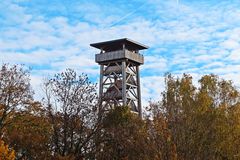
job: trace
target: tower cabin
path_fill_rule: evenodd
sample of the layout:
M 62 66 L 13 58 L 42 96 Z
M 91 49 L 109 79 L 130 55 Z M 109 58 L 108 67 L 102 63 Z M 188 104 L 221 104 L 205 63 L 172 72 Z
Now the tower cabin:
M 90 44 L 90 46 L 100 49 L 100 53 L 95 55 L 95 60 L 100 66 L 100 77 L 99 90 L 100 106 L 107 110 L 113 108 L 113 107 L 128 106 L 130 107 L 131 111 L 135 112 L 142 116 L 141 99 L 140 81 L 140 77 L 139 66 L 144 63 L 144 57 L 140 54 L 140 50 L 148 49 L 148 47 L 144 45 L 134 41 L 127 38 L 123 38 L 125 39 L 120 39 L 109 41 L 97 43 Z

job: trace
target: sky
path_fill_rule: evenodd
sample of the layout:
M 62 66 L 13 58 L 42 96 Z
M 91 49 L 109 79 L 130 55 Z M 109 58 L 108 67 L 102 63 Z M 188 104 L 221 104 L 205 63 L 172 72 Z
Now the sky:
M 145 58 L 145 64 L 141 66 L 141 79 L 142 97 L 145 106 L 149 100 L 159 100 L 164 89 L 164 74 L 169 72 L 177 76 L 187 73 L 192 75 L 196 84 L 201 76 L 207 74 L 216 74 L 225 79 L 233 81 L 236 87 L 240 87 L 240 0 L 147 0 L 78 0 L 0 0 L 0 63 L 23 64 L 31 68 L 31 82 L 38 98 L 42 97 L 41 85 L 44 78 L 49 77 L 68 68 L 74 69 L 79 73 L 87 73 L 93 82 L 98 82 L 99 78 L 99 66 L 94 62 L 95 54 L 100 52 L 98 50 L 90 47 L 88 44 L 121 38 L 129 38 L 149 46 L 149 49 L 142 52 Z

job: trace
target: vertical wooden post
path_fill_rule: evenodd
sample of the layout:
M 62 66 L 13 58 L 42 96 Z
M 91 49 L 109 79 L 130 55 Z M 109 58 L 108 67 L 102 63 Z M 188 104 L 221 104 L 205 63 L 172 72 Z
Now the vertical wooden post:
M 126 106 L 126 102 L 127 98 L 126 97 L 126 61 L 122 61 L 122 96 L 123 100 L 122 98 L 123 102 L 123 106 Z
M 136 74 L 137 78 L 137 87 L 138 101 L 138 107 L 139 115 L 142 119 L 142 112 L 141 99 L 141 95 L 140 80 L 140 75 L 139 66 L 136 66 L 137 76 Z
M 100 109 L 102 107 L 102 103 L 103 91 L 103 72 L 104 66 L 102 65 L 100 65 L 100 77 L 99 90 L 99 103 Z

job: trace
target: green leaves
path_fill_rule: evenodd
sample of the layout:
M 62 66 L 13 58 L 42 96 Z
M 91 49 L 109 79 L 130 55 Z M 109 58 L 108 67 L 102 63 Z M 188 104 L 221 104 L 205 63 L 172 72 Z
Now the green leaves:
M 137 116 L 138 115 L 133 115 L 130 110 L 129 107 L 125 106 L 121 106 L 123 107 L 117 107 L 114 109 L 109 111 L 109 112 L 105 118 L 104 119 L 103 123 L 105 127 L 123 127 L 129 124 L 133 118 L 133 116 Z

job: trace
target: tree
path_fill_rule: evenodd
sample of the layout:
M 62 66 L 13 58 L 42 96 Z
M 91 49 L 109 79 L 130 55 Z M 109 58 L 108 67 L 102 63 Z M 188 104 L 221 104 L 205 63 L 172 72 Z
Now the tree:
M 0 142 L 0 159 L 3 160 L 15 160 L 15 154 L 14 150 L 9 149 L 8 145 L 5 145 L 3 141 L 1 139 Z
M 196 101 L 198 105 L 198 111 L 196 117 L 196 122 L 200 122 L 198 124 L 199 128 L 201 127 L 200 133 L 206 137 L 200 141 L 202 143 L 209 148 L 208 151 L 203 149 L 199 152 L 202 152 L 202 157 L 212 157 L 212 159 L 238 159 L 240 150 L 236 148 L 240 145 L 238 138 L 240 136 L 239 131 L 239 119 L 236 119 L 236 115 L 240 116 L 239 111 L 239 93 L 233 85 L 231 81 L 222 80 L 217 77 L 218 76 L 212 75 L 203 76 L 200 81 L 200 86 Z
M 91 83 L 86 75 L 83 74 L 79 76 L 77 76 L 76 72 L 68 68 L 66 71 L 55 75 L 53 79 L 48 80 L 45 84 L 45 90 L 46 95 L 45 102 L 48 113 L 48 116 L 53 129 L 53 133 L 51 137 L 51 145 L 54 155 L 64 157 L 68 156 L 73 157 L 76 159 L 80 159 L 86 157 L 92 149 L 92 137 L 96 131 L 98 127 L 97 122 L 97 114 L 96 101 L 97 103 L 96 85 Z
M 143 120 L 136 114 L 131 112 L 129 107 L 125 106 L 120 107 L 116 107 L 108 112 L 106 116 L 103 120 L 103 127 L 101 131 L 101 142 L 98 147 L 99 147 L 97 152 L 95 152 L 96 159 L 112 159 L 119 160 L 117 159 L 144 160 L 152 159 L 159 160 L 176 160 L 175 148 L 172 142 L 170 133 L 167 129 L 164 122 L 159 119 L 158 118 L 158 122 L 150 120 Z
M 49 148 L 50 144 L 50 138 L 52 131 L 48 118 L 46 114 L 47 113 L 39 102 L 35 102 L 31 104 L 25 109 L 17 112 L 16 113 L 12 123 L 7 126 L 6 127 L 6 134 L 5 139 L 14 149 L 16 153 L 16 158 L 19 159 L 31 160 L 34 159 L 52 159 L 51 157 L 51 153 Z
M 159 112 L 163 113 L 163 116 L 166 120 L 169 129 L 176 145 L 178 159 L 235 159 L 240 156 L 238 147 L 239 143 L 238 137 L 240 136 L 239 131 L 239 109 L 239 93 L 233 85 L 231 81 L 220 80 L 216 75 L 207 75 L 202 77 L 199 82 L 200 86 L 198 89 L 193 85 L 191 76 L 186 74 L 181 78 L 175 78 L 170 75 L 166 75 L 166 91 L 163 92 L 163 99 L 158 108 Z
M 149 136 L 151 143 L 147 146 L 150 147 L 151 147 L 151 154 L 154 155 L 154 159 L 163 160 L 177 160 L 177 154 L 176 145 L 174 144 L 173 137 L 170 130 L 166 119 L 164 116 L 163 112 L 158 109 L 158 108 L 160 104 L 159 103 L 153 104 L 155 103 L 150 103 L 149 110 L 152 116 L 147 119 L 147 124 L 148 128 Z
M 138 116 L 131 113 L 129 107 L 117 107 L 114 109 L 109 111 L 106 116 L 103 120 L 103 127 L 100 139 L 101 139 L 101 143 L 99 143 L 99 147 L 97 152 L 95 152 L 96 159 L 134 159 L 146 159 L 147 155 L 146 145 L 147 145 L 147 132 L 146 126 L 142 120 Z
M 129 107 L 125 106 L 117 106 L 105 112 L 100 111 L 97 104 L 96 84 L 91 83 L 87 76 L 82 73 L 79 77 L 76 72 L 70 69 L 55 75 L 52 79 L 48 80 L 44 83 L 46 96 L 41 103 L 34 101 L 32 97 L 33 93 L 30 86 L 29 71 L 22 66 L 4 64 L 0 70 L 0 159 L 54 159 L 58 160 L 97 159 L 133 159 L 178 160 L 225 159 L 240 159 L 240 95 L 238 91 L 231 81 L 224 80 L 215 75 L 207 75 L 200 78 L 198 88 L 193 84 L 191 75 L 184 74 L 181 78 L 175 78 L 171 74 L 167 74 L 165 78 L 166 87 L 162 95 L 162 100 L 157 103 L 151 103 L 149 109 L 150 116 L 143 119 L 131 111 Z
M 25 69 L 24 68 L 23 66 L 19 66 L 15 65 L 11 66 L 7 64 L 3 64 L 0 69 L 0 136 L 2 136 L 4 127 L 10 123 L 11 123 L 13 117 L 14 117 L 13 113 L 18 109 L 28 104 L 32 99 L 32 95 L 33 93 L 30 87 L 30 84 L 29 71 Z

